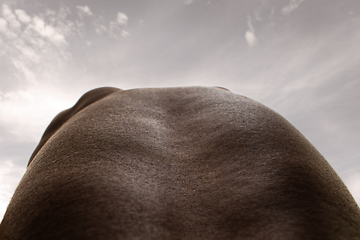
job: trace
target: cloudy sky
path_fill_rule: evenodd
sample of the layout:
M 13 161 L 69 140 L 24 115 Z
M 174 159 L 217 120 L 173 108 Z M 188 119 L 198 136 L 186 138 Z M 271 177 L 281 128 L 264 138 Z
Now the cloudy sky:
M 195 85 L 214 86 L 223 86 L 236 93 L 244 95 L 259 101 L 279 112 L 300 130 L 326 158 L 345 182 L 360 204 L 360 66 L 360 5 L 358 0 L 150 0 L 10 0 L 0 0 L 0 220 L 3 215 L 10 198 L 25 169 L 28 160 L 46 127 L 57 113 L 72 106 L 82 94 L 93 88 L 103 86 L 113 86 L 125 89 L 145 87 L 165 87 Z

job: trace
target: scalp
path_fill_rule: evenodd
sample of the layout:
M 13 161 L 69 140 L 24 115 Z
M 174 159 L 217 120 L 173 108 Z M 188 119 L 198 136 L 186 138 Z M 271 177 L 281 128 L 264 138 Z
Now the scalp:
M 111 89 L 92 101 L 85 100 L 86 104 L 61 123 L 35 154 L 14 196 L 2 225 L 10 229 L 17 229 L 13 236 L 23 236 L 28 235 L 61 240 L 67 236 L 86 237 L 90 239 L 107 238 L 206 239 L 355 239 L 360 237 L 360 210 L 340 179 L 322 156 L 299 131 L 280 115 L 254 100 L 217 88 L 189 87 L 183 88 L 117 90 Z M 15 221 L 11 216 L 23 216 Z
M 84 94 L 72 108 L 63 111 L 56 116 L 49 125 L 45 131 L 37 147 L 30 158 L 28 165 L 30 164 L 32 160 L 41 148 L 54 133 L 66 122 L 73 116 L 84 108 L 93 103 L 120 89 L 111 87 L 104 87 L 95 89 L 94 89 Z

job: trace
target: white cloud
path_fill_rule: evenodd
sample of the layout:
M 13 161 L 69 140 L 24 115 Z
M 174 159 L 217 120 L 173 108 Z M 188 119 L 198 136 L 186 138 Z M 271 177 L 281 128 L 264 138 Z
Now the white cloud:
M 193 3 L 195 1 L 193 0 L 185 0 L 184 4 L 185 3 L 187 5 L 189 5 Z
M 17 29 L 21 27 L 21 26 L 20 22 L 16 19 L 16 17 L 8 5 L 4 4 L 2 6 L 2 14 L 4 18 L 8 21 L 10 28 Z
M 352 173 L 348 178 L 346 178 L 344 182 L 345 182 L 349 190 L 358 204 L 360 205 L 360 173 L 358 172 L 354 172 L 356 173 Z
M 0 92 L 0 125 L 20 141 L 30 141 L 37 142 L 41 136 L 45 128 L 57 113 L 72 106 L 75 101 L 66 96 L 67 93 L 60 91 L 53 86 L 49 86 L 44 83 L 40 84 L 33 84 L 32 87 L 24 91 L 13 91 L 4 93 Z
M 23 23 L 25 23 L 25 24 L 30 22 L 31 21 L 31 17 L 28 15 L 27 14 L 25 11 L 18 9 L 17 10 L 16 8 L 15 13 L 20 21 Z
M 0 31 L 4 33 L 6 33 L 8 30 L 7 26 L 8 24 L 6 20 L 2 18 L 0 18 Z
M 55 13 L 57 17 L 58 20 L 65 20 L 67 17 L 71 12 L 71 10 L 67 7 L 61 7 L 57 13 Z
M 3 4 L 1 10 L 1 11 L 3 18 L 0 17 L 0 32 L 2 32 L 6 37 L 6 38 L 11 40 L 16 39 L 20 30 L 21 25 L 19 21 L 16 18 L 9 6 L 5 4 Z
M 130 35 L 127 31 L 123 30 L 122 29 L 121 34 L 122 37 L 126 37 Z
M 20 27 L 21 26 L 20 21 L 24 24 L 25 28 L 24 29 L 23 34 L 27 35 L 27 37 L 31 37 L 35 38 L 35 35 L 29 36 L 26 31 L 28 27 L 38 33 L 42 37 L 46 38 L 55 44 L 62 44 L 66 43 L 65 37 L 58 28 L 54 27 L 55 25 L 50 24 L 45 22 L 44 18 L 39 16 L 35 16 L 31 18 L 24 10 L 18 9 L 14 10 L 20 22 L 16 19 L 16 17 L 13 12 L 8 5 L 4 4 L 2 6 L 2 12 L 3 18 L 0 18 L 0 31 L 4 33 L 7 37 L 12 39 L 17 38 L 21 30 Z M 61 15 L 61 11 L 58 12 L 59 20 L 63 20 Z M 57 24 L 61 26 L 58 20 Z
M 109 35 L 115 38 L 117 38 L 118 34 L 122 35 L 121 34 L 121 30 L 120 25 L 116 22 L 110 22 L 108 32 Z
M 6 60 L 1 67 L 11 74 L 12 79 L 21 81 L 23 83 L 37 84 L 38 80 L 46 75 L 51 75 L 56 76 L 59 68 L 68 58 L 69 54 L 67 51 L 68 44 L 65 38 L 72 34 L 74 30 L 71 26 L 71 21 L 66 19 L 66 11 L 60 9 L 57 13 L 48 11 L 44 14 L 29 16 L 24 10 L 18 9 L 14 11 L 18 20 L 17 20 L 11 8 L 5 4 L 1 5 L 0 26 L 0 36 L 4 34 L 3 46 L 1 50 Z M 18 29 L 16 26 L 21 23 L 23 27 Z M 1 81 L 6 80 L 0 76 Z
M 255 35 L 255 30 L 251 22 L 251 18 L 249 16 L 248 21 L 248 29 L 245 34 L 245 38 L 247 42 L 250 47 L 255 47 L 253 46 L 257 45 L 258 41 L 257 37 Z
M 269 17 L 271 18 L 269 19 L 273 19 L 275 12 L 275 7 L 272 7 L 271 12 Z
M 286 6 L 281 9 L 283 10 L 281 10 L 283 15 L 291 15 L 289 14 L 295 10 L 295 9 L 299 7 L 299 5 L 305 0 L 290 0 L 289 4 Z
M 8 28 L 8 23 L 4 18 L 0 18 L 0 32 L 2 32 L 6 37 L 8 39 L 12 40 L 17 38 L 17 34 L 16 34 Z
M 65 38 L 57 29 L 50 25 L 45 23 L 43 19 L 37 16 L 35 16 L 32 20 L 32 22 L 30 26 L 33 29 L 40 35 L 48 39 L 52 42 L 56 44 L 62 44 L 66 43 Z
M 254 33 L 255 32 L 247 31 L 245 35 L 245 37 L 249 46 L 252 47 L 256 45 L 258 40 L 257 39 Z
M 104 19 L 100 17 L 94 20 L 93 23 L 96 33 L 100 34 L 104 34 L 103 33 L 107 34 L 111 37 L 117 39 L 121 37 L 125 37 L 129 35 L 131 35 L 125 30 L 127 26 L 127 24 L 129 19 L 125 13 L 119 12 L 118 13 L 116 19 L 116 21 L 112 21 L 110 22 L 108 27 L 104 26 Z
M 95 24 L 95 29 L 96 33 L 101 34 L 105 32 L 107 32 L 107 28 L 105 26 L 101 24 Z
M 13 66 L 14 66 L 16 70 L 24 76 L 29 83 L 33 84 L 37 83 L 36 76 L 36 75 L 28 66 L 25 61 L 20 61 L 16 59 L 12 59 Z
M 117 15 L 117 20 L 118 24 L 122 26 L 126 26 L 129 18 L 127 16 L 125 13 L 119 12 Z
M 25 167 L 18 167 L 13 164 L 12 164 L 10 160 L 2 159 L 0 159 L 0 219 L 2 219 L 3 215 L 4 215 L 9 202 L 17 185 L 19 180 L 25 171 Z
M 78 6 L 76 7 L 78 12 L 78 13 L 80 17 L 89 16 L 93 16 L 93 14 L 91 10 L 88 6 Z
M 129 18 L 126 14 L 122 12 L 118 12 L 117 16 L 116 17 L 116 21 L 112 21 L 108 23 L 108 27 L 106 27 L 107 25 L 103 17 L 97 17 L 92 21 L 94 28 L 94 29 L 97 34 L 106 34 L 111 37 L 117 39 L 121 37 L 125 37 L 129 35 L 131 35 L 124 29 L 126 29 L 128 22 Z
M 46 76 L 54 76 L 50 79 L 57 79 L 57 75 L 61 74 L 62 68 L 71 55 L 68 49 L 72 37 L 84 36 L 85 28 L 85 23 L 81 16 L 75 16 L 77 19 L 69 18 L 69 15 L 74 9 L 85 16 L 93 16 L 91 9 L 87 6 L 78 6 L 73 9 L 66 7 L 62 7 L 56 11 L 49 9 L 45 9 L 42 13 L 34 14 L 30 14 L 19 7 L 12 9 L 12 5 L 0 4 L 0 39 L 2 46 L 0 50 L 0 54 L 5 61 L 2 62 L 0 67 L 7 72 L 0 77 L 0 81 L 5 81 L 5 76 L 12 79 L 28 84 L 34 84 L 39 83 L 39 79 L 43 79 Z M 94 16 L 93 23 L 93 31 L 99 34 L 103 34 L 116 39 L 130 35 L 126 28 L 129 20 L 128 16 L 122 12 L 117 12 L 112 22 L 106 22 L 102 16 Z M 88 44 L 84 38 L 84 45 Z
M 256 9 L 254 12 L 255 19 L 258 21 L 262 21 L 263 20 L 261 16 L 261 13 L 259 9 Z
M 122 28 L 125 28 L 117 23 L 119 22 L 110 22 L 109 28 L 107 33 L 112 37 L 115 38 L 124 37 L 128 37 L 126 36 L 130 35 L 127 31 Z

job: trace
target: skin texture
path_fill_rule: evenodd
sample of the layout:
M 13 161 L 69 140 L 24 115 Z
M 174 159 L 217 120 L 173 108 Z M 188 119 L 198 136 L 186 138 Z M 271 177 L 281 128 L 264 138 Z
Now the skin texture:
M 31 158 L 26 172 L 14 194 L 0 227 L 0 239 L 196 239 L 272 239 L 276 240 L 307 239 L 351 240 L 360 239 L 360 211 L 352 196 L 335 172 L 323 157 L 298 130 L 276 112 L 255 101 L 220 88 L 189 87 L 187 88 L 137 89 L 124 91 L 114 88 L 102 88 L 93 90 L 85 94 L 74 107 L 61 113 L 52 121 Z

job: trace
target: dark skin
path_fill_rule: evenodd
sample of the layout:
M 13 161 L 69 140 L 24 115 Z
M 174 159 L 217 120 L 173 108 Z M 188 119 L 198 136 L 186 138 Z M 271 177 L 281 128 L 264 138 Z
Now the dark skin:
M 0 227 L 0 239 L 277 239 L 360 239 L 360 211 L 352 196 L 335 172 L 323 157 L 298 130 L 277 113 L 259 103 L 221 88 L 188 87 L 190 88 L 138 89 L 124 91 L 114 88 L 102 88 L 93 90 L 84 95 L 74 107 L 59 114 L 49 126 L 29 162 L 28 168 L 13 197 Z

